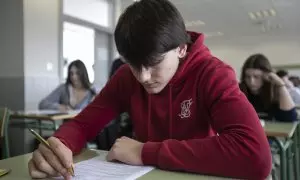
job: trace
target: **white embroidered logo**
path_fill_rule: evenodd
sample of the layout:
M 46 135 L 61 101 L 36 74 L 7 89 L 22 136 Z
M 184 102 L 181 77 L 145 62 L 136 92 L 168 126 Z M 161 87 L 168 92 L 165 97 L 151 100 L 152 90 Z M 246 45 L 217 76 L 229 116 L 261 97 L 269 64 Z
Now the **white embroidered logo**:
M 190 107 L 192 103 L 192 98 L 188 100 L 184 100 L 181 104 L 181 113 L 179 115 L 182 119 L 185 118 L 191 117 L 190 116 L 191 114 Z

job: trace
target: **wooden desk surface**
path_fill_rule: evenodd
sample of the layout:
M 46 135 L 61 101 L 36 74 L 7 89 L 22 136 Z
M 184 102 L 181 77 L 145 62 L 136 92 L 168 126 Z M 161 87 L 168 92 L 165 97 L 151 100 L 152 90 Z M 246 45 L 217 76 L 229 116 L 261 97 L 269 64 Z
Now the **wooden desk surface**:
M 47 110 L 43 111 L 34 111 L 16 112 L 11 115 L 12 120 L 13 119 L 26 119 L 43 120 L 49 120 L 53 121 L 60 120 L 70 119 L 76 116 L 79 112 L 80 111 L 70 111 L 66 113 L 61 113 L 57 111 L 52 111 Z
M 15 157 L 3 160 L 0 161 L 0 168 L 9 168 L 12 170 L 9 174 L 4 176 L 0 178 L 2 180 L 27 180 L 31 179 L 28 173 L 28 169 L 27 165 L 30 158 L 31 158 L 31 154 L 27 154 L 25 155 L 17 156 Z M 223 180 L 228 178 L 215 177 L 199 175 L 186 173 L 173 172 L 160 170 L 155 169 L 138 179 L 141 180 L 194 180 L 211 180 Z M 105 157 L 106 151 L 86 150 L 78 156 L 75 157 L 74 160 L 76 162 L 89 159 L 93 157 L 101 155 Z
M 267 136 L 278 137 L 291 138 L 293 135 L 297 127 L 298 123 L 299 122 L 292 123 L 274 122 L 267 122 L 266 120 L 265 124 L 264 129 Z

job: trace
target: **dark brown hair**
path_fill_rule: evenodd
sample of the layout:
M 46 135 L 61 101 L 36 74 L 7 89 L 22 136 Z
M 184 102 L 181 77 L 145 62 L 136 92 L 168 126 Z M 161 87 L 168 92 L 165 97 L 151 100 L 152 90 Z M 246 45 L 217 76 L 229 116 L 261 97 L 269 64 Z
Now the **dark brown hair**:
M 74 60 L 73 63 L 72 61 L 68 67 L 68 74 L 66 82 L 67 85 L 69 85 L 69 84 L 73 86 L 73 84 L 71 80 L 71 69 L 74 65 L 78 71 L 79 78 L 82 84 L 85 89 L 91 91 L 92 95 L 95 95 L 96 93 L 91 87 L 91 82 L 90 84 L 88 73 L 86 67 L 82 61 L 80 60 Z
M 282 69 L 279 70 L 275 73 L 281 78 L 282 78 L 289 75 L 287 71 Z
M 297 76 L 293 76 L 289 77 L 289 79 L 294 85 L 296 87 L 300 86 L 300 78 Z
M 249 96 L 250 91 L 247 86 L 245 82 L 245 74 L 246 70 L 250 68 L 262 70 L 262 71 L 267 73 L 272 72 L 272 68 L 270 63 L 266 56 L 265 56 L 262 54 L 254 54 L 247 58 L 242 68 L 241 79 L 240 81 L 241 83 L 240 87 L 247 97 Z M 264 106 L 265 109 L 269 109 L 272 104 L 276 101 L 274 96 L 275 92 L 274 91 L 275 89 L 272 84 L 266 81 L 264 81 L 263 85 L 261 88 L 259 96 L 262 98 Z
M 115 41 L 117 49 L 120 55 L 123 56 L 127 63 L 128 63 L 135 68 L 139 69 L 143 66 L 147 67 L 152 66 L 162 61 L 165 53 L 180 46 L 189 42 L 189 36 L 186 31 L 184 20 L 177 8 L 168 0 L 141 0 L 134 3 L 127 8 L 119 18 L 114 34 Z

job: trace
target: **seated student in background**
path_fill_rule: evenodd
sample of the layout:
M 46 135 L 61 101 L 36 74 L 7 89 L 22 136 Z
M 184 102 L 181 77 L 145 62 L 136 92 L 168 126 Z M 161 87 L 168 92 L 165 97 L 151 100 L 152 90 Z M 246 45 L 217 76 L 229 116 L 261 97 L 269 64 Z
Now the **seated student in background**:
M 269 61 L 264 55 L 260 54 L 254 54 L 247 59 L 242 68 L 241 80 L 240 87 L 247 97 L 250 102 L 254 107 L 257 113 L 265 113 L 268 115 L 264 119 L 283 121 L 289 122 L 290 121 L 297 121 L 297 114 L 294 103 L 291 97 L 284 81 L 273 72 L 271 65 Z
M 46 97 L 39 103 L 39 109 L 56 110 L 63 112 L 70 110 L 80 110 L 87 106 L 92 100 L 96 94 L 96 90 L 92 86 L 89 80 L 87 70 L 84 64 L 81 60 L 74 60 L 68 67 L 68 74 L 67 78 L 66 83 L 62 84 L 58 87 Z
M 115 121 L 115 125 L 117 125 L 119 130 L 118 129 L 118 134 L 114 137 L 123 136 L 132 137 L 132 124 L 130 118 L 128 117 L 128 113 L 125 112 L 118 117 L 117 116 L 117 121 Z M 112 77 L 125 63 L 122 57 L 118 57 L 120 58 L 115 59 L 112 64 L 110 71 L 110 73 L 109 78 L 111 79 Z M 111 141 L 114 141 L 114 138 L 112 138 Z
M 300 77 L 296 76 L 293 76 L 289 77 L 289 80 L 293 83 L 294 87 L 295 87 L 299 89 L 300 89 Z
M 108 161 L 118 161 L 133 165 L 149 165 L 168 170 L 185 171 L 218 176 L 233 177 L 241 179 L 264 179 L 269 175 L 271 168 L 271 152 L 266 136 L 254 109 L 240 89 L 233 69 L 222 61 L 213 56 L 204 44 L 204 35 L 196 32 L 186 32 L 184 21 L 176 7 L 167 0 L 140 0 L 129 6 L 120 17 L 114 33 L 114 37 L 118 51 L 127 63 L 109 81 L 92 103 L 87 106 L 81 113 L 72 120 L 62 125 L 56 133 L 47 140 L 54 151 L 50 151 L 42 145 L 34 151 L 33 156 L 29 163 L 29 172 L 32 177 L 39 178 L 61 174 L 66 178 L 71 178 L 66 169 L 71 167 L 72 155 L 78 154 L 84 146 L 86 141 L 94 137 L 108 123 L 122 112 L 128 112 L 133 123 L 135 139 L 124 137 L 117 139 L 107 156 Z
M 284 70 L 278 70 L 276 73 L 283 81 L 285 83 L 288 90 L 293 100 L 296 105 L 300 105 L 300 89 L 295 87 L 293 83 L 289 80 L 288 72 Z
M 112 64 L 109 77 L 111 78 L 120 67 L 126 63 L 124 62 L 123 61 L 121 57 L 120 57 L 116 59 L 115 59 Z

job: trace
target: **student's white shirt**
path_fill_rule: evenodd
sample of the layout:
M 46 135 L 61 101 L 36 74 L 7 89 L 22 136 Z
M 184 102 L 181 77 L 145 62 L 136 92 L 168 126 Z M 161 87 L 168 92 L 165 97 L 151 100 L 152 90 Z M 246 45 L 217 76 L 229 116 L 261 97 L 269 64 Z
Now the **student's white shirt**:
M 293 100 L 296 105 L 300 105 L 300 89 L 296 87 L 292 87 L 288 88 L 290 94 Z

